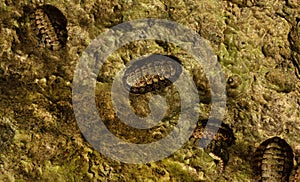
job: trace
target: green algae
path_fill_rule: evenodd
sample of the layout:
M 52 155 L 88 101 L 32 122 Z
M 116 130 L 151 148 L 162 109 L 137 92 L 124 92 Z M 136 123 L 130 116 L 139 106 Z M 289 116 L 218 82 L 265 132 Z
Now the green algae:
M 282 136 L 293 148 L 300 144 L 300 131 L 299 127 L 300 117 L 299 97 L 300 85 L 294 70 L 299 70 L 299 37 L 297 33 L 298 27 L 296 20 L 299 16 L 299 6 L 293 1 L 259 2 L 234 0 L 230 1 L 146 1 L 80 1 L 76 0 L 68 1 L 49 0 L 44 2 L 58 7 L 67 18 L 69 37 L 66 49 L 54 52 L 38 47 L 31 40 L 32 34 L 25 40 L 19 30 L 25 27 L 27 22 L 23 22 L 24 6 L 37 7 L 36 2 L 21 0 L 23 1 L 1 1 L 0 20 L 0 57 L 0 126 L 5 125 L 13 129 L 4 137 L 0 137 L 1 141 L 0 159 L 0 180 L 7 181 L 162 181 L 250 181 L 252 177 L 250 156 L 260 142 L 274 135 Z M 209 155 L 189 142 L 170 157 L 157 162 L 138 165 L 121 163 L 108 158 L 93 149 L 83 137 L 76 123 L 72 108 L 71 88 L 74 69 L 83 51 L 95 37 L 109 28 L 122 22 L 142 18 L 160 18 L 172 20 L 187 26 L 208 40 L 216 54 L 226 76 L 238 75 L 241 79 L 241 84 L 236 88 L 230 90 L 224 122 L 233 128 L 237 141 L 230 149 L 230 159 L 223 174 L 216 174 L 217 166 Z M 140 41 L 120 49 L 108 59 L 114 63 L 108 62 L 103 73 L 98 76 L 102 79 L 97 83 L 96 94 L 103 96 L 98 111 L 108 120 L 115 120 L 109 99 L 109 93 L 113 75 L 129 61 L 133 58 L 151 52 L 172 54 L 182 59 L 184 67 L 192 74 L 195 67 L 187 53 L 175 45 L 152 41 Z M 205 108 L 199 112 L 201 118 L 207 118 L 210 104 L 200 103 Z M 203 85 L 202 76 L 197 76 L 198 88 Z M 125 129 L 118 126 L 111 122 L 117 133 Z M 176 114 L 169 119 L 171 123 L 176 123 Z M 109 108 L 104 112 L 103 107 Z

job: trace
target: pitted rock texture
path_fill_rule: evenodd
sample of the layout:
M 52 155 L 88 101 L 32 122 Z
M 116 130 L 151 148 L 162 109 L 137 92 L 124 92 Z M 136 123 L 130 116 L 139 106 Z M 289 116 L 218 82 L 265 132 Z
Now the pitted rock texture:
M 148 181 L 251 181 L 253 173 L 249 157 L 263 141 L 276 135 L 285 140 L 294 149 L 300 142 L 300 125 L 299 32 L 300 5 L 298 0 L 222 0 L 201 1 L 187 0 L 161 1 L 157 0 L 149 1 L 116 1 L 96 0 L 86 1 L 70 0 L 66 1 L 50 0 L 37 1 L 21 0 L 2 0 L 0 4 L 0 58 L 0 125 L 9 125 L 15 133 L 5 135 L 5 149 L 0 152 L 0 181 L 69 181 L 73 180 L 78 181 Z M 234 144 L 228 148 L 229 159 L 223 173 L 217 173 L 217 166 L 212 158 L 202 149 L 193 147 L 190 141 L 170 157 L 157 162 L 139 165 L 124 164 L 106 157 L 94 150 L 82 136 L 75 119 L 72 104 L 72 90 L 73 74 L 79 59 L 90 42 L 103 32 L 120 23 L 141 18 L 159 18 L 171 20 L 189 27 L 208 41 L 217 57 L 227 80 L 227 105 L 223 122 L 230 126 L 236 139 Z M 182 50 L 179 46 L 152 40 L 146 40 L 132 43 L 115 51 L 105 62 L 97 78 L 95 94 L 99 113 L 109 128 L 119 137 L 132 142 L 142 142 L 154 141 L 166 136 L 175 124 L 179 116 L 180 95 L 176 94 L 176 88 L 169 86 L 163 93 L 170 107 L 161 125 L 153 128 L 150 132 L 140 131 L 136 133 L 132 130 L 125 136 L 120 135 L 129 128 L 121 124 L 114 112 L 110 96 L 110 91 L 114 76 L 131 60 L 150 54 L 172 55 L 178 58 L 195 83 L 200 99 L 199 120 L 208 120 L 210 111 L 211 91 L 204 72 L 187 50 Z M 23 17 L 29 7 L 34 9 L 46 5 L 56 7 L 66 17 L 68 37 L 63 49 L 55 51 L 39 45 L 39 41 L 30 29 L 30 20 Z M 134 112 L 141 116 L 147 115 L 150 109 L 147 101 L 151 99 L 152 93 L 131 99 Z M 3 118 L 9 118 L 9 123 L 5 122 Z

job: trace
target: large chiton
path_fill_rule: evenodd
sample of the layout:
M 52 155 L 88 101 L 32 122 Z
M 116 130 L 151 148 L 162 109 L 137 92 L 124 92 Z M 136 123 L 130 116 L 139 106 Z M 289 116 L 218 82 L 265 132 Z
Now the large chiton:
M 210 143 L 203 149 L 214 159 L 215 159 L 218 164 L 220 170 L 222 171 L 225 167 L 229 159 L 229 154 L 227 150 L 227 148 L 231 146 L 235 141 L 236 139 L 233 133 L 233 130 L 226 124 L 222 122 L 220 126 L 217 125 L 222 121 L 220 121 L 216 119 L 212 119 L 208 124 L 206 120 L 202 121 L 200 125 L 196 127 L 192 135 L 193 138 L 200 139 L 205 143 L 206 141 L 210 141 Z M 219 131 L 215 134 L 214 131 Z
M 254 155 L 254 162 L 253 166 L 254 172 L 254 177 L 256 181 L 264 182 L 262 181 L 271 182 L 277 181 L 280 182 L 285 182 L 289 181 L 289 177 L 291 172 L 293 168 L 293 152 L 290 146 L 285 140 L 278 137 L 273 137 L 266 140 L 262 143 L 260 145 L 257 149 Z
M 145 93 L 161 89 L 169 86 L 178 79 L 182 71 L 181 65 L 179 61 L 176 57 L 160 55 L 161 54 L 152 54 L 136 61 L 129 65 L 124 74 L 123 79 L 123 84 L 131 93 L 138 94 L 145 94 Z
M 68 35 L 67 34 L 67 30 L 66 28 L 67 24 L 67 20 L 66 18 L 60 10 L 54 6 L 50 5 L 44 5 L 36 8 L 31 15 L 31 26 L 34 32 L 34 33 L 38 38 L 40 42 L 48 48 L 52 50 L 58 50 L 66 45 Z

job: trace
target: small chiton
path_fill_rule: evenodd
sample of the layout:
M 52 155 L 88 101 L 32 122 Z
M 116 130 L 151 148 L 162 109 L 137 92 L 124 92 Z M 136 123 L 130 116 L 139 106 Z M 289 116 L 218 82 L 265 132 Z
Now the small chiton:
M 32 28 L 35 34 L 38 38 L 45 46 L 46 47 L 52 50 L 58 50 L 66 45 L 67 37 L 67 28 L 66 30 L 67 23 L 67 19 L 59 9 L 51 5 L 42 5 L 44 6 L 40 6 L 35 9 L 31 16 L 31 20 Z
M 192 135 L 193 138 L 200 139 L 205 143 L 206 141 L 210 141 L 210 143 L 206 146 L 204 150 L 214 159 L 216 160 L 221 171 L 224 169 L 229 159 L 229 155 L 227 149 L 229 147 L 234 143 L 236 139 L 233 133 L 233 130 L 226 124 L 216 119 L 212 119 L 208 124 L 207 121 L 202 121 L 200 125 L 201 126 L 197 126 Z M 222 123 L 220 127 L 219 128 L 218 123 Z M 216 133 L 212 132 L 214 131 L 219 131 Z
M 257 149 L 254 155 L 254 176 L 256 181 L 280 181 L 285 182 L 289 180 L 289 177 L 293 168 L 293 152 L 290 146 L 285 140 L 278 137 L 274 137 L 264 141 Z
M 182 71 L 181 65 L 179 61 L 176 57 L 160 55 L 161 54 L 152 54 L 148 56 L 138 60 L 129 65 L 124 74 L 123 79 L 123 84 L 131 93 L 138 94 L 145 94 L 145 93 L 161 89 L 169 86 L 178 79 Z

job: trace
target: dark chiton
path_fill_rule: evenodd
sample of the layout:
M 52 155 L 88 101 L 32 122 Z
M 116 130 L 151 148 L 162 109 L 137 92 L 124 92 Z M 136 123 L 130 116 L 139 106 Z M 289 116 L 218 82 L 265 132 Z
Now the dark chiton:
M 197 139 L 201 139 L 202 142 L 210 141 L 210 143 L 206 146 L 204 150 L 214 159 L 215 159 L 221 171 L 222 170 L 224 169 L 229 159 L 229 155 L 227 149 L 229 147 L 234 143 L 236 139 L 233 133 L 233 130 L 226 124 L 218 120 L 214 119 L 213 119 L 211 120 L 210 121 L 208 125 L 206 121 L 202 121 L 200 126 L 197 126 L 192 135 L 192 137 Z M 220 123 L 222 123 L 220 127 L 216 126 Z M 218 131 L 216 134 L 211 131 Z
M 268 181 L 288 182 L 290 174 L 293 168 L 293 152 L 291 148 L 285 140 L 278 137 L 275 137 L 268 139 L 259 145 L 254 155 L 254 176 L 256 181 Z
M 161 54 L 153 54 L 143 58 L 136 61 L 130 65 L 129 65 L 124 74 L 123 79 L 123 83 L 126 88 L 132 93 L 137 94 L 145 94 L 145 93 L 161 89 L 169 86 L 178 79 L 182 71 L 181 65 L 179 61 L 176 57 L 160 55 Z
M 32 15 L 32 27 L 34 31 L 35 34 L 39 39 L 45 46 L 46 47 L 52 50 L 58 50 L 63 47 L 65 47 L 67 40 L 67 28 L 66 30 L 67 23 L 67 19 L 59 9 L 51 5 L 44 5 L 35 9 L 34 13 Z

